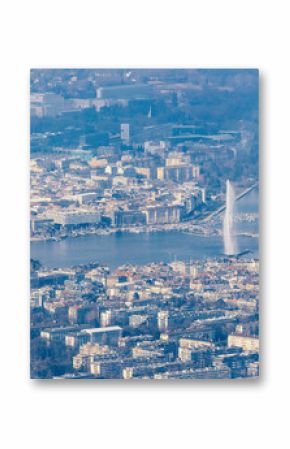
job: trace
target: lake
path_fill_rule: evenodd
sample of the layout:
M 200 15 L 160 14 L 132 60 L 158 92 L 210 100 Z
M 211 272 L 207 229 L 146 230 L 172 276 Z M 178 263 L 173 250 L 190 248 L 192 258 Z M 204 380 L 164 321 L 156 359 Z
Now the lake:
M 45 267 L 65 267 L 92 262 L 99 262 L 113 268 L 126 263 L 143 264 L 162 261 L 169 262 L 175 259 L 187 261 L 201 258 L 221 256 L 223 252 L 223 239 L 219 236 L 203 236 L 175 231 L 143 233 L 136 234 L 132 233 L 116 233 L 108 235 L 93 235 L 71 238 L 59 241 L 40 241 L 31 243 L 31 258 L 40 260 Z M 237 212 L 258 212 L 258 192 L 254 190 L 237 202 Z M 238 236 L 239 251 L 251 250 L 254 256 L 258 257 L 258 239 L 254 237 Z M 238 225 L 239 232 L 257 231 L 257 222 L 250 224 L 246 222 Z

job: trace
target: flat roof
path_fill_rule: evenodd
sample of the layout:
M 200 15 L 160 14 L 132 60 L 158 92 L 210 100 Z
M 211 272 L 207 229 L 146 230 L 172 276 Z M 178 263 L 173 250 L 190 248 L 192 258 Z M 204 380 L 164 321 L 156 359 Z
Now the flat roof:
M 108 327 L 95 328 L 87 329 L 83 329 L 82 332 L 91 334 L 92 333 L 97 333 L 121 330 L 123 329 L 119 326 L 110 326 Z

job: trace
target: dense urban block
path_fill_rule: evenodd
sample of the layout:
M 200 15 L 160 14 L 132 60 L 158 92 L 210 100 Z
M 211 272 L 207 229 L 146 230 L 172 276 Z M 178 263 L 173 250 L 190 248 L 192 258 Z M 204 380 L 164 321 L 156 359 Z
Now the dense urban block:
M 253 378 L 259 376 L 259 313 L 258 182 L 259 178 L 258 103 L 259 78 L 257 70 L 126 69 L 36 69 L 31 71 L 31 263 L 31 377 L 49 379 L 214 379 Z

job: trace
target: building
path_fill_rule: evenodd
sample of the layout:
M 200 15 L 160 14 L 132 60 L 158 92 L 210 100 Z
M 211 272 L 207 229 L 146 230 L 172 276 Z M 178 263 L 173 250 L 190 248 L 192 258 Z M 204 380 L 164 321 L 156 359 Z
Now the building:
M 108 327 L 96 328 L 82 330 L 82 331 L 90 336 L 90 342 L 93 343 L 98 343 L 104 345 L 117 345 L 120 337 L 122 336 L 122 328 L 118 326 L 112 326 Z
M 34 288 L 40 288 L 44 286 L 51 285 L 62 285 L 66 282 L 65 281 L 69 279 L 69 274 L 65 272 L 59 271 L 51 271 L 47 272 L 40 272 L 35 276 L 31 279 L 31 287 Z
M 121 85 L 102 87 L 98 88 L 96 92 L 97 99 L 120 99 L 127 100 L 139 98 L 148 98 L 152 96 L 153 91 L 151 86 L 147 84 L 125 84 Z
M 50 213 L 50 218 L 53 218 L 54 224 L 64 226 L 64 227 L 69 226 L 77 226 L 81 225 L 98 224 L 101 220 L 101 215 L 97 212 L 88 212 L 74 211 L 58 212 L 59 211 Z
M 94 203 L 99 197 L 101 192 L 100 188 L 98 192 L 89 192 L 77 195 L 77 199 L 80 205 L 85 204 Z
M 158 329 L 161 331 L 166 331 L 168 328 L 168 324 L 169 312 L 167 311 L 159 311 L 158 314 Z
M 129 317 L 129 325 L 134 328 L 137 328 L 143 324 L 147 322 L 148 316 L 149 315 L 134 314 Z
M 53 117 L 59 114 L 63 113 L 66 108 L 64 98 L 60 95 L 52 93 L 33 93 L 30 98 L 31 102 L 31 116 L 44 117 L 48 116 Z
M 170 205 L 164 206 L 148 207 L 145 212 L 146 216 L 146 223 L 149 225 L 159 224 L 174 223 L 179 223 L 181 219 L 181 207 L 178 205 Z
M 110 359 L 109 360 L 95 361 L 90 364 L 90 373 L 97 377 L 107 379 L 117 379 L 122 378 L 122 365 L 118 360 Z
M 231 347 L 240 347 L 245 351 L 251 351 L 258 352 L 259 350 L 259 338 L 255 337 L 250 337 L 238 335 L 229 335 L 228 338 L 228 346 Z
M 157 167 L 157 178 L 162 181 L 166 180 L 170 180 L 179 183 L 187 182 L 199 177 L 200 173 L 199 166 L 189 165 L 170 165 L 163 167 Z
M 82 345 L 86 344 L 89 340 L 89 335 L 79 332 L 75 333 L 69 334 L 65 336 L 65 344 L 67 347 L 76 348 L 80 347 Z
M 62 328 L 58 328 L 46 329 L 42 331 L 41 330 L 40 336 L 44 339 L 50 341 L 63 342 L 64 344 L 66 335 L 75 331 L 75 327 L 64 327 Z
M 93 304 L 94 305 L 81 306 L 83 305 L 74 305 L 69 307 L 68 312 L 68 317 L 71 324 L 85 324 L 87 323 L 96 324 L 99 318 L 99 309 L 97 305 Z
M 116 211 L 114 215 L 114 218 L 115 226 L 120 227 L 124 226 L 141 225 L 145 225 L 146 223 L 146 216 L 143 212 L 136 210 L 130 210 L 128 211 Z
M 121 124 L 120 127 L 121 134 L 120 132 L 121 139 L 124 145 L 129 145 L 130 141 L 130 125 L 128 124 Z

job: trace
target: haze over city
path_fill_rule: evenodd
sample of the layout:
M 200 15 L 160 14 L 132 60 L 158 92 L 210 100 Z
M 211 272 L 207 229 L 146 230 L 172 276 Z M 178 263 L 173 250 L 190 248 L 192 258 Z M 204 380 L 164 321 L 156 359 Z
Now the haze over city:
M 259 162 L 258 107 L 259 75 L 256 69 L 36 69 L 31 71 L 31 301 L 31 378 L 94 379 L 223 379 L 255 377 L 259 376 L 259 218 L 258 214 Z

